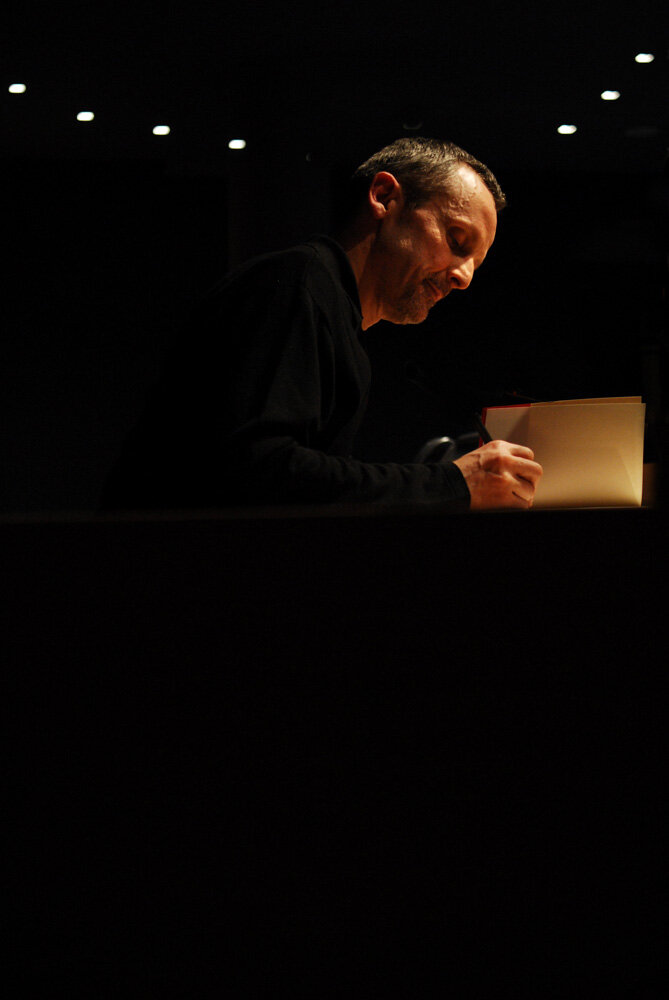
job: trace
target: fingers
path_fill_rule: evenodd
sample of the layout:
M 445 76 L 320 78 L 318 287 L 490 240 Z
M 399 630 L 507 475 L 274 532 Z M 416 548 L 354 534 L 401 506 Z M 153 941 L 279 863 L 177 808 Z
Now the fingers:
M 496 439 L 481 446 L 478 450 L 483 453 L 491 454 L 503 454 L 516 456 L 528 460 L 534 460 L 534 452 L 528 447 L 499 439 Z
M 500 441 L 495 441 L 483 446 L 479 451 L 481 456 L 482 467 L 492 472 L 503 474 L 509 473 L 515 476 L 520 476 L 535 484 L 543 471 L 539 464 L 533 461 L 534 455 L 533 451 L 527 447 Z
M 509 470 L 509 476 L 512 481 L 511 486 L 511 492 L 519 499 L 525 502 L 528 506 L 532 506 L 538 482 L 541 476 L 543 471 L 537 463 L 525 463 L 529 466 L 522 469 Z
M 528 508 L 532 506 L 538 482 L 543 473 L 542 467 L 533 460 L 533 451 L 525 446 L 514 445 L 504 442 L 499 442 L 499 447 L 486 464 L 492 474 L 505 481 L 509 503 L 513 506 Z
M 528 509 L 532 507 L 533 503 L 533 497 L 528 499 L 519 495 L 517 492 L 513 491 L 512 495 L 518 502 L 511 505 L 514 506 L 521 507 L 524 509 Z
M 515 475 L 520 478 L 525 479 L 529 482 L 535 485 L 543 474 L 543 469 L 538 463 L 524 458 L 515 458 L 512 466 L 510 465 L 510 469 L 512 468 Z
M 534 452 L 529 447 L 507 442 L 500 442 L 498 443 L 507 445 L 508 452 L 513 455 L 530 461 L 534 459 Z
M 525 506 L 532 506 L 536 488 L 534 483 L 523 479 L 522 477 L 517 477 L 516 481 L 512 484 L 511 489 L 512 495 L 518 498 Z
M 470 509 L 510 508 L 527 508 L 532 506 L 537 485 L 543 471 L 540 465 L 534 461 L 534 453 L 530 448 L 503 441 L 492 441 L 456 460 L 455 465 L 459 467 L 467 483 L 470 493 Z

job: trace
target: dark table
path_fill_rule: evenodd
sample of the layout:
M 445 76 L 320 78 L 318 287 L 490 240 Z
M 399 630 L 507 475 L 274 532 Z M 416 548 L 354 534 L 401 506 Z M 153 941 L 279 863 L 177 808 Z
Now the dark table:
M 5 705 L 8 714 L 9 936 L 16 960 L 17 995 L 33 995 L 41 982 L 65 993 L 81 980 L 91 995 L 160 995 L 179 982 L 184 996 L 319 995 L 335 983 L 340 995 L 375 996 L 384 976 L 406 996 L 428 995 L 420 977 L 434 966 L 442 987 L 462 996 L 502 995 L 504 982 L 543 997 L 624 988 L 636 996 L 654 996 L 655 981 L 666 975 L 663 800 L 665 796 L 667 631 L 667 522 L 661 509 L 544 511 L 449 515 L 428 507 L 314 508 L 110 516 L 62 515 L 5 518 L 2 524 Z

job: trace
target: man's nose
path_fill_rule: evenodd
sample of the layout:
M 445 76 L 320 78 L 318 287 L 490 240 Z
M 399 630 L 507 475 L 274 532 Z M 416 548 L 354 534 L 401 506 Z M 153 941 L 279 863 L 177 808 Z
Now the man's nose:
M 472 258 L 467 258 L 459 263 L 451 271 L 451 277 L 452 287 L 456 289 L 463 290 L 467 288 L 473 279 L 474 271 L 474 263 Z

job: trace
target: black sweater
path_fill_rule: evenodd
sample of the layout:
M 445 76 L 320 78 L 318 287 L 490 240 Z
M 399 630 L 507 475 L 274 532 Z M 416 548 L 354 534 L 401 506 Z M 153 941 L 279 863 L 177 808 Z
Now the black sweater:
M 130 435 L 106 488 L 102 506 L 109 508 L 209 508 L 227 505 L 342 502 L 447 501 L 455 510 L 469 506 L 469 492 L 459 469 L 451 464 L 362 463 L 351 456 L 355 435 L 364 414 L 370 382 L 369 360 L 360 343 L 361 313 L 356 281 L 345 252 L 328 237 L 318 237 L 289 250 L 256 258 L 233 271 L 206 296 L 178 341 L 161 380 L 151 393 L 143 416 Z

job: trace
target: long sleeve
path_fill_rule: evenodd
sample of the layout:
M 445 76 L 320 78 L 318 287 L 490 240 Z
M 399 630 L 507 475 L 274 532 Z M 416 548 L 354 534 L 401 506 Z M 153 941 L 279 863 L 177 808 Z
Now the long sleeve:
M 143 499 L 129 506 L 212 507 L 226 505 L 360 502 L 447 501 L 457 508 L 469 506 L 469 492 L 459 469 L 454 465 L 365 463 L 352 457 L 354 437 L 364 414 L 370 379 L 369 362 L 360 342 L 360 311 L 353 277 L 342 250 L 331 243 L 315 243 L 253 262 L 216 288 L 200 308 L 176 348 L 164 379 L 155 391 L 142 421 L 134 432 L 121 464 L 134 480 Z M 112 488 L 107 503 L 117 507 Z

